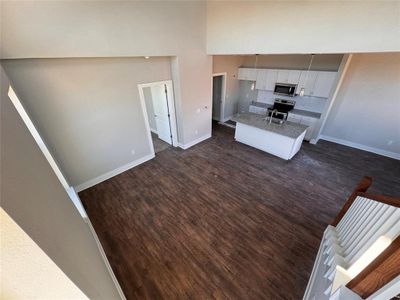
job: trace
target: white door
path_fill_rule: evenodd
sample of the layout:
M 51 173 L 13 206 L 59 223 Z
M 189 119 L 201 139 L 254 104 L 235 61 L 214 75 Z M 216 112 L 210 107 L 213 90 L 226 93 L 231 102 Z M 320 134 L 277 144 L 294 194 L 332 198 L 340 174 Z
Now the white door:
M 166 84 L 161 84 L 159 85 L 151 86 L 151 91 L 154 110 L 154 114 L 157 128 L 157 133 L 159 138 L 167 143 L 172 144 L 172 139 L 170 125 L 167 96 L 166 91 Z

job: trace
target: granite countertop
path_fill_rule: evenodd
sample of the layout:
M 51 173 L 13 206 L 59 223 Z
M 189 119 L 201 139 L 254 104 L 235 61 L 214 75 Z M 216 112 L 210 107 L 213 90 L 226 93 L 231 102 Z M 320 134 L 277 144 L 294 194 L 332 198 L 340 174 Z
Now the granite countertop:
M 255 107 L 268 108 L 273 107 L 273 105 L 271 104 L 260 102 L 252 101 L 250 105 L 257 106 Z
M 295 108 L 288 112 L 298 115 L 305 116 L 319 119 L 321 117 L 321 113 L 319 113 L 303 110 Z M 272 106 L 274 105 L 265 103 L 253 101 L 249 104 L 258 107 L 267 108 L 274 107 Z
M 234 116 L 231 120 L 244 124 L 268 131 L 295 139 L 299 137 L 308 127 L 304 125 L 299 124 L 288 121 L 282 124 L 269 123 L 264 116 L 258 114 L 252 113 L 242 113 Z
M 321 117 L 321 113 L 319 113 L 308 111 L 298 109 L 294 109 L 288 112 L 291 113 L 298 115 L 310 117 L 319 119 Z

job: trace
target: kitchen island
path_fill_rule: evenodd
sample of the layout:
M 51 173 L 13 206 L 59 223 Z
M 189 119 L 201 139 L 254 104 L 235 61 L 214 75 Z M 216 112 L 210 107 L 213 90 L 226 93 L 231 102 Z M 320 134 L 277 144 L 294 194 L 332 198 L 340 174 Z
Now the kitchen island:
M 264 151 L 284 159 L 289 160 L 299 151 L 308 127 L 304 125 L 295 123 L 288 121 L 282 124 L 271 123 L 265 119 L 265 116 L 253 113 L 242 113 L 234 116 L 231 120 L 236 121 L 235 140 Z

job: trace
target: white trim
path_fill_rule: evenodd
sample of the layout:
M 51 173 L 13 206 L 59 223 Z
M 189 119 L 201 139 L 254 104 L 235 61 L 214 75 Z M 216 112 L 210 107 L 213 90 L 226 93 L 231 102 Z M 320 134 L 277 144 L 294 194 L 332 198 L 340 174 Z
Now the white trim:
M 179 143 L 179 147 L 185 150 L 205 140 L 209 138 L 211 138 L 211 134 L 207 134 L 194 140 L 190 142 L 185 144 Z
M 170 117 L 170 121 L 172 136 L 172 145 L 176 147 L 178 146 L 178 142 L 177 123 L 176 117 L 175 100 L 172 80 L 167 80 L 163 81 L 138 84 L 138 89 L 144 117 L 146 125 L 146 129 L 148 133 L 149 144 L 154 154 L 154 148 L 151 137 L 151 131 L 149 123 L 148 118 L 145 102 L 145 96 L 144 98 L 143 88 L 162 84 L 167 86 L 167 93 L 168 97 L 167 98 L 169 110 Z
M 95 178 L 89 180 L 75 187 L 76 192 L 80 192 L 84 190 L 102 182 L 115 176 L 124 172 L 145 162 L 155 157 L 154 152 L 143 157 L 115 169 Z
M 79 197 L 77 193 L 73 187 L 70 187 L 66 190 L 70 198 L 75 205 L 75 206 L 78 210 L 84 220 L 88 218 L 87 214 Z
M 307 286 L 303 297 L 303 300 L 309 300 L 310 298 L 310 293 L 311 289 L 313 286 L 316 279 L 316 274 L 319 267 L 323 258 L 323 244 L 324 246 L 323 239 L 320 244 L 318 252 L 315 260 L 314 263 Z
M 400 160 L 400 153 L 397 153 L 385 150 L 372 147 L 361 144 L 356 143 L 341 139 L 325 135 L 320 135 L 320 139 L 347 146 L 358 149 L 388 157 L 395 159 Z
M 150 131 L 154 133 L 154 134 L 158 134 L 157 130 L 156 130 L 152 128 L 150 128 Z
M 138 87 L 139 97 L 142 109 L 142 113 L 144 118 L 146 129 L 147 137 L 149 146 L 151 153 L 153 156 L 155 155 L 152 137 L 151 135 L 150 124 L 148 118 L 147 110 L 146 107 L 144 94 L 143 89 L 145 86 L 138 85 Z
M 222 91 L 220 109 L 220 115 L 218 121 L 224 120 L 225 107 L 226 95 L 226 86 L 227 72 L 223 72 L 221 73 L 214 73 L 212 74 L 212 78 L 218 76 L 222 76 Z M 213 88 L 213 83 L 212 85 L 212 90 Z
M 65 189 L 67 191 L 70 187 L 68 183 L 48 149 L 45 143 L 31 120 L 15 92 L 11 86 L 9 86 L 8 95 L 11 101 L 31 134 L 48 162 L 55 173 L 57 177 Z
M 385 300 L 390 299 L 394 297 L 399 293 L 400 289 L 400 275 L 398 275 L 398 276 L 384 286 L 366 299 L 369 300 Z
M 115 285 L 119 295 L 122 300 L 126 300 L 126 298 L 118 281 L 114 273 L 108 260 L 104 250 L 99 239 L 93 226 L 89 218 L 84 219 L 88 225 L 90 231 L 98 247 L 100 253 L 102 257 L 108 271 Z
M 223 123 L 228 121 L 229 120 L 234 116 L 232 115 L 231 115 L 227 117 L 222 119 L 223 121 L 222 120 Z
M 87 218 L 86 212 L 81 202 L 79 197 L 75 191 L 73 187 L 70 186 L 58 166 L 46 145 L 26 111 L 15 92 L 11 86 L 9 86 L 8 95 L 12 103 L 37 144 L 44 156 L 68 195 L 70 199 L 73 203 L 75 207 L 83 218 Z

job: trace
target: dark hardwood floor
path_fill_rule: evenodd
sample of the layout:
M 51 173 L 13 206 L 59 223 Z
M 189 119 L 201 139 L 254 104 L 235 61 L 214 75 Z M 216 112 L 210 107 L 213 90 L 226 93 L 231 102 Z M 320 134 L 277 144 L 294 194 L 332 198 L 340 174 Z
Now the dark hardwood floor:
M 367 175 L 375 179 L 370 191 L 391 196 L 400 196 L 400 162 L 373 154 L 323 141 L 314 146 L 305 142 L 299 153 L 290 161 L 285 161 L 234 141 L 234 129 L 215 125 L 212 138 L 187 150 L 169 148 L 159 153 L 156 158 L 79 194 L 86 208 L 127 299 L 301 299 L 303 295 L 323 231 L 334 218 L 362 176 Z

